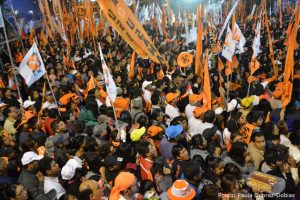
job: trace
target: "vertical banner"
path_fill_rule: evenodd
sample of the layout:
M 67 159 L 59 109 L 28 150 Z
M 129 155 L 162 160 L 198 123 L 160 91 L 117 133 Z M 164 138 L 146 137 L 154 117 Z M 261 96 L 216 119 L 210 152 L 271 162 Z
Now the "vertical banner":
M 63 22 L 63 17 L 61 5 L 60 0 L 52 0 L 53 11 L 57 20 L 56 20 L 58 25 L 58 29 L 62 39 L 66 41 L 67 41 L 67 39 L 65 33 Z
M 51 14 L 49 9 L 49 5 L 47 0 L 40 0 L 38 1 L 40 10 L 43 16 L 43 20 L 47 30 L 49 36 L 52 38 L 54 37 L 55 31 L 54 24 L 52 23 L 52 19 Z
M 201 77 L 201 80 L 203 77 L 203 71 L 202 67 L 203 61 L 203 55 L 202 38 L 202 32 L 201 15 L 201 3 L 198 7 L 197 11 L 198 29 L 196 45 L 196 50 L 195 67 L 195 74 Z
M 142 26 L 134 14 L 126 4 L 123 0 L 97 0 L 103 12 L 108 20 L 112 26 L 120 35 L 131 47 L 139 56 L 145 59 L 152 59 L 155 63 L 168 64 L 164 57 L 161 56 L 159 52 L 154 45 L 147 33 Z

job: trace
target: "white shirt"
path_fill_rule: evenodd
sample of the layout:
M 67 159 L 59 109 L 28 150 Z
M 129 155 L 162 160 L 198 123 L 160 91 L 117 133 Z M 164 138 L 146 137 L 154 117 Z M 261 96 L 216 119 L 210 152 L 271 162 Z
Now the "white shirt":
M 188 120 L 189 132 L 191 137 L 195 136 L 194 135 L 200 134 L 204 133 L 202 132 L 204 131 L 200 132 L 201 129 L 200 128 L 203 124 L 203 123 L 200 119 L 196 119 L 194 116 L 189 119 Z
M 45 108 L 49 109 L 58 108 L 55 102 L 51 103 L 50 103 L 46 101 L 43 106 L 43 109 L 47 109 Z
M 178 108 L 175 107 L 169 104 L 168 103 L 165 109 L 165 114 L 169 116 L 171 119 L 172 120 L 176 117 L 180 116 L 180 114 Z
M 144 93 L 143 97 L 146 102 L 151 102 L 151 92 L 147 90 L 144 90 Z
M 212 128 L 214 125 L 214 124 L 206 122 L 205 123 L 201 123 L 203 124 L 199 127 L 198 128 L 201 135 L 202 135 L 204 130 L 208 128 Z M 223 145 L 223 139 L 222 134 L 219 130 L 216 132 L 217 134 L 220 138 L 220 145 Z
M 188 120 L 194 116 L 194 113 L 193 112 L 196 107 L 197 106 L 194 106 L 190 104 L 188 104 L 185 108 L 185 113 Z
M 49 177 L 45 176 L 44 179 L 44 193 L 48 193 L 50 190 L 55 189 L 55 190 L 57 194 L 57 199 L 58 199 L 63 195 L 65 194 L 65 190 L 64 189 L 61 185 L 58 180 L 58 177 Z

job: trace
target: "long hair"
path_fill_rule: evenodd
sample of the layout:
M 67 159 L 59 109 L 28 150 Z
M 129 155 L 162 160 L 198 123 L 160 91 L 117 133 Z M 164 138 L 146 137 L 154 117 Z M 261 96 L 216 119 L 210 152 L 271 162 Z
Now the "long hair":
M 238 141 L 233 143 L 231 148 L 228 154 L 229 156 L 230 157 L 237 163 L 242 166 L 246 165 L 245 164 L 245 162 L 244 153 L 246 152 L 247 146 L 245 143 Z

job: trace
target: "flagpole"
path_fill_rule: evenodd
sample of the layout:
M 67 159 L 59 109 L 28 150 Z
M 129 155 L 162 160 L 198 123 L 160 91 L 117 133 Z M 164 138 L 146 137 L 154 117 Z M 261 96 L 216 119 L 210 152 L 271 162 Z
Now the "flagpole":
M 49 80 L 47 72 L 46 73 L 46 77 L 48 84 L 50 88 L 50 90 L 53 96 L 55 103 L 57 106 L 59 115 L 61 116 L 61 113 L 60 113 L 58 104 L 56 98 L 52 89 L 52 87 Z
M 114 103 L 110 97 L 109 95 L 108 95 L 111 105 L 113 109 L 114 116 L 116 123 L 116 127 L 118 131 L 118 134 L 120 134 L 120 132 L 118 120 L 116 115 L 115 106 L 114 108 Z M 101 47 L 99 42 L 98 41 L 98 45 L 100 57 L 101 57 Z M 102 61 L 101 64 L 103 65 Z M 106 83 L 105 84 L 106 86 Z
M 19 87 L 17 79 L 15 72 L 15 70 L 12 56 L 8 40 L 6 30 L 5 23 L 2 12 L 0 9 L 2 15 L 3 16 L 0 16 L 1 17 L 3 18 L 3 26 L 5 39 L 9 55 L 10 59 L 10 61 L 13 73 L 17 88 L 17 91 L 20 99 L 22 100 L 22 98 Z M 21 104 L 21 109 L 23 106 L 23 104 Z M 2 8 L 0 7 L 1 10 Z

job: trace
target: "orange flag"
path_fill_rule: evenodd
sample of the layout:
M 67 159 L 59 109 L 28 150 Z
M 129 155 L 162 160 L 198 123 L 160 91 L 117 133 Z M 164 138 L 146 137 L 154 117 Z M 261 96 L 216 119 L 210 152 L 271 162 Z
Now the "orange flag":
M 298 0 L 298 6 L 297 6 L 295 22 L 292 29 L 291 34 L 288 41 L 288 49 L 285 62 L 284 75 L 284 84 L 285 82 L 284 88 L 284 92 L 282 95 L 281 101 L 282 103 L 282 107 L 284 108 L 288 105 L 291 100 L 292 94 L 293 84 L 294 64 L 294 52 L 297 41 L 296 40 L 299 23 L 300 7 L 300 3 Z
M 6 87 L 1 77 L 0 78 L 0 88 L 6 88 Z
M 201 3 L 198 7 L 197 11 L 198 29 L 197 38 L 196 47 L 196 51 L 195 68 L 195 74 L 201 77 L 201 80 L 203 77 L 203 73 L 202 64 L 203 60 L 202 56 L 203 52 L 202 41 L 202 33 L 201 16 Z
M 135 59 L 136 55 L 135 51 L 133 51 L 130 65 L 129 78 L 129 79 L 133 79 L 134 77 L 134 71 Z
M 29 41 L 30 45 L 34 45 L 33 44 L 35 40 L 36 32 L 35 33 L 35 29 L 34 26 L 31 30 L 29 38 Z
M 256 60 L 258 59 L 253 59 L 255 60 L 251 60 L 250 67 L 250 71 L 251 77 L 258 68 L 259 70 L 260 65 L 259 61 Z
M 166 8 L 165 6 L 162 6 L 162 23 L 161 23 L 164 35 L 167 37 L 167 33 L 166 28 L 167 21 Z
M 43 45 L 47 45 L 49 43 L 47 38 L 43 30 L 42 31 L 41 29 L 40 38 L 43 42 Z
M 96 81 L 93 75 L 92 75 L 87 83 L 87 86 L 83 93 L 84 93 L 84 97 L 85 99 L 88 95 L 88 92 L 93 89 L 96 88 Z
M 281 2 L 283 1 L 279 0 L 278 0 L 279 14 L 279 15 L 280 28 L 282 28 L 282 3 Z
M 62 39 L 66 41 L 67 41 L 65 30 L 63 24 L 63 17 L 61 3 L 59 0 L 52 0 L 53 11 L 57 19 L 58 30 L 60 34 Z
M 218 69 L 220 72 L 224 69 L 224 65 L 220 57 L 220 54 L 218 57 Z
M 211 92 L 210 81 L 210 77 L 208 67 L 208 49 L 206 52 L 206 56 L 204 66 L 204 79 L 203 88 L 205 97 L 203 101 L 203 105 L 206 106 L 207 109 L 211 109 Z M 206 99 L 206 103 L 205 101 Z
M 52 19 L 49 7 L 48 1 L 46 0 L 40 0 L 38 1 L 40 10 L 43 16 L 43 21 L 46 27 L 48 34 L 51 37 L 49 38 L 53 38 L 55 33 L 55 29 Z
M 135 15 L 126 4 L 125 1 L 98 0 L 99 6 L 100 4 L 101 9 L 112 26 L 120 35 L 131 47 L 139 56 L 145 59 L 149 59 L 149 58 L 155 62 L 160 64 L 164 64 L 168 65 L 167 61 L 164 59 L 154 45 L 149 36 L 141 24 L 138 20 Z

